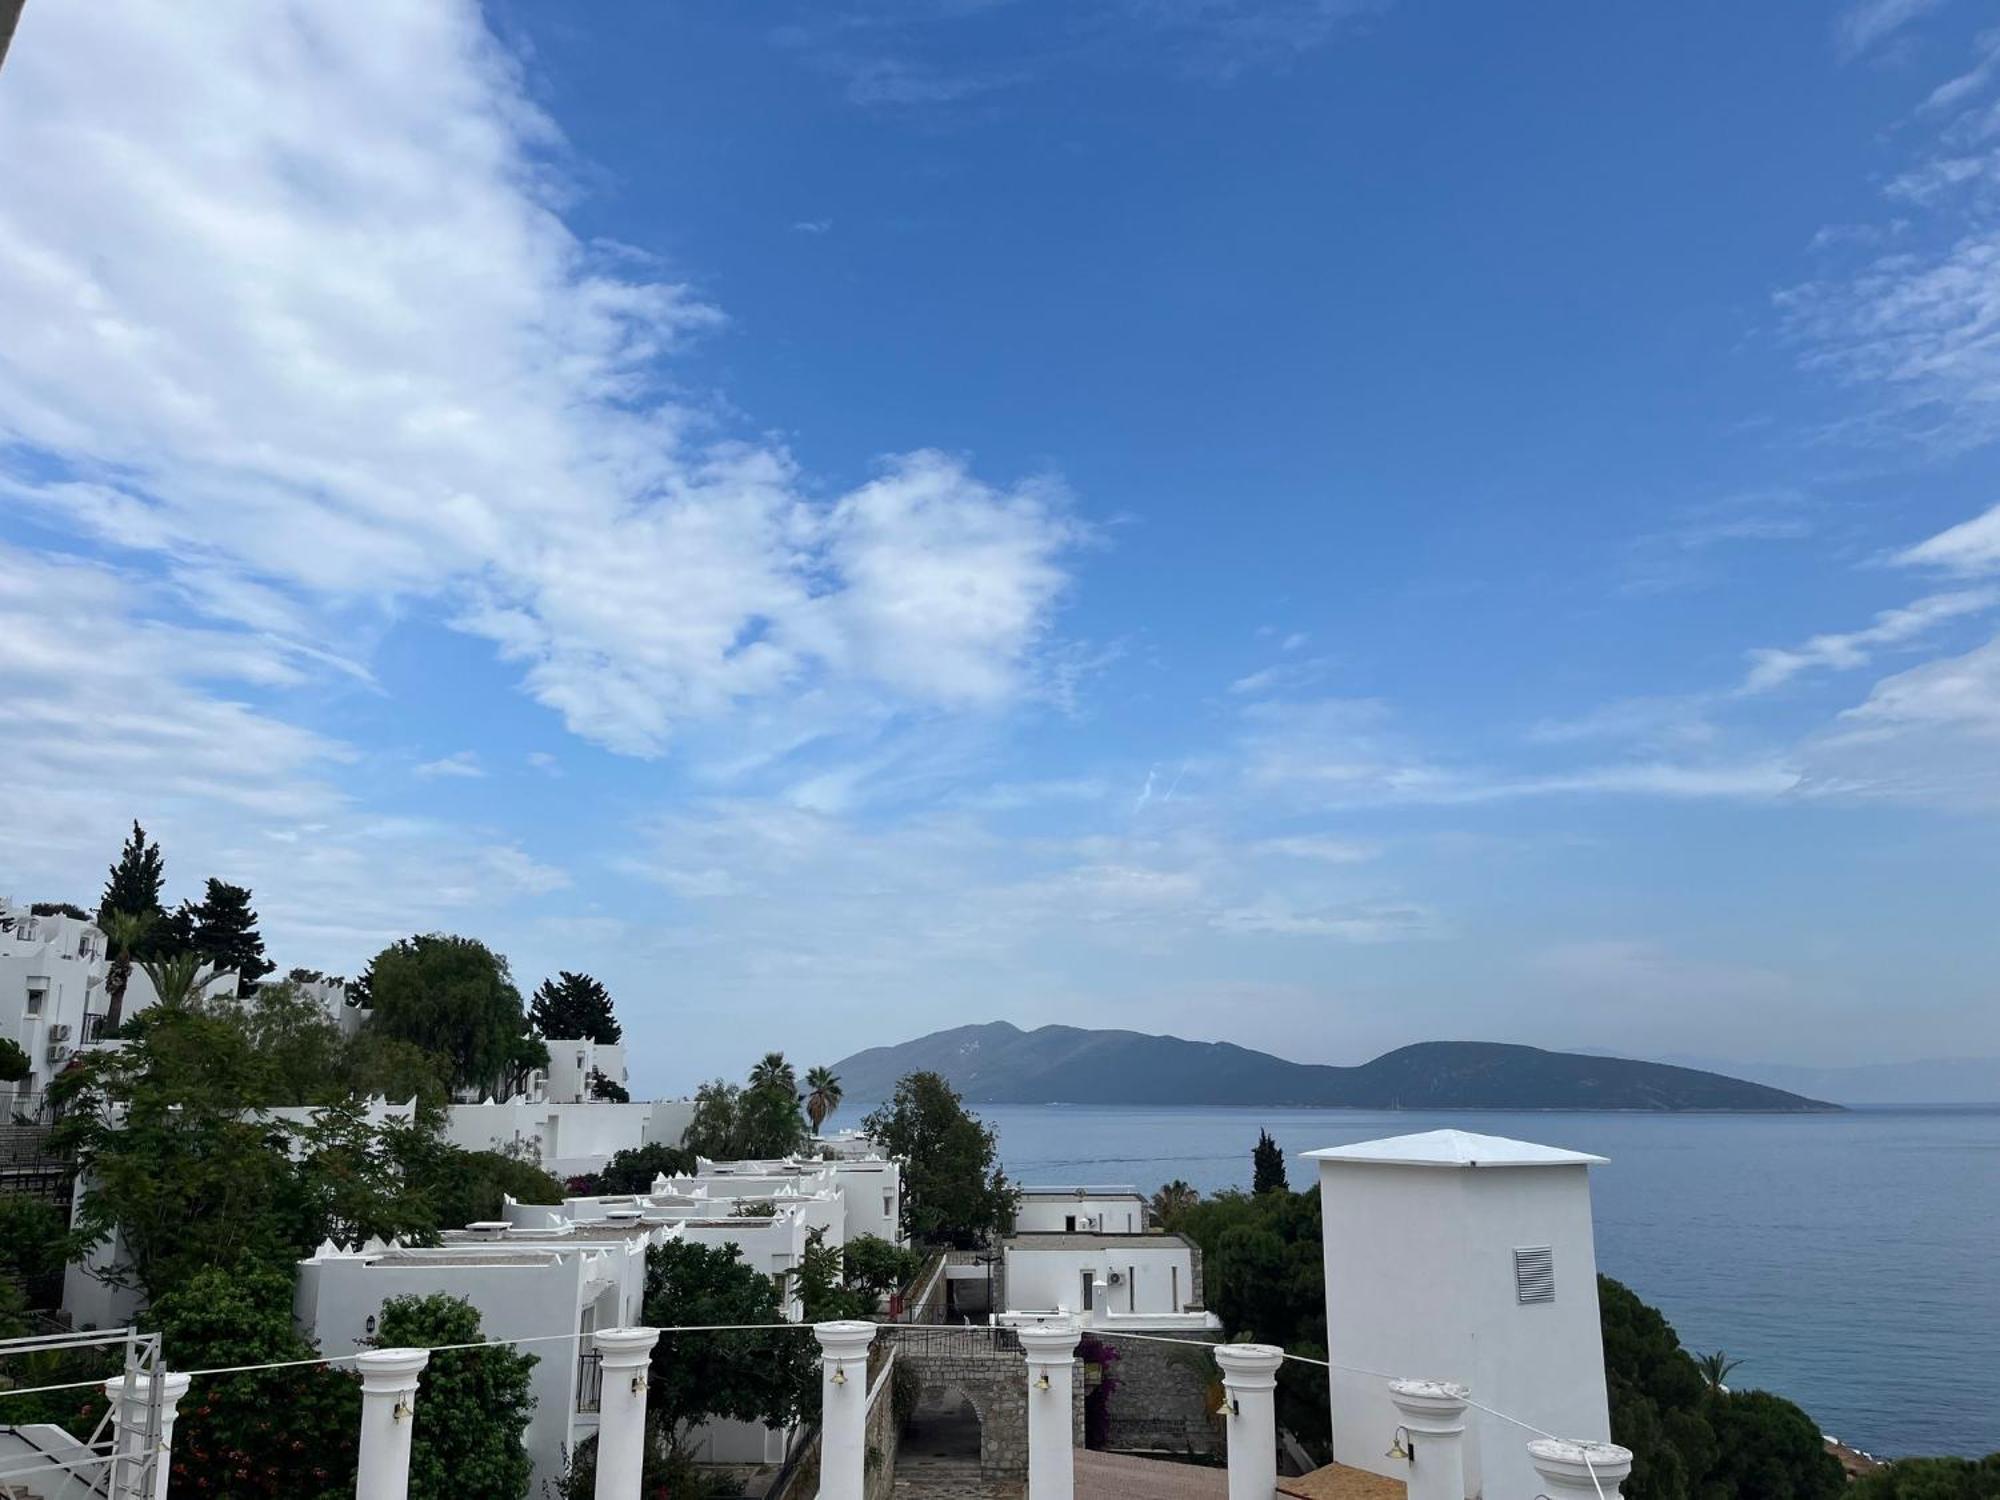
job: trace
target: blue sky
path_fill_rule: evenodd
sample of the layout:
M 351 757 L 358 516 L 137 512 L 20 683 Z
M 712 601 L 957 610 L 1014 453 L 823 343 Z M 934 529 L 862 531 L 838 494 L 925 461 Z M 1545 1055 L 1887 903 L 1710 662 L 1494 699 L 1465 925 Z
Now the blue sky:
M 2000 38 L 1975 5 L 1583 7 L 1320 0 L 953 0 L 809 4 L 163 4 L 108 0 L 116 24 L 31 4 L 0 79 L 0 307 L 0 729 L 10 757 L 0 890 L 90 900 L 132 816 L 164 838 L 175 895 L 212 873 L 253 885 L 277 958 L 349 973 L 402 932 L 465 930 L 506 952 L 525 988 L 559 965 L 600 974 L 628 1020 L 643 1088 L 680 1089 L 777 1045 L 810 1062 L 968 1019 L 1134 1026 L 1345 1062 L 1432 1036 L 1833 1064 L 2000 1050 L 1992 905 L 2000 792 L 2000 355 Z

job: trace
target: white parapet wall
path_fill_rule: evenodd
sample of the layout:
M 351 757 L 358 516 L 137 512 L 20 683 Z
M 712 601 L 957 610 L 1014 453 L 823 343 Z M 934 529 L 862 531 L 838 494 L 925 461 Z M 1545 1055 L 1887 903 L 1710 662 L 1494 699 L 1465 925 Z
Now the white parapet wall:
M 1389 1453 L 1400 1418 L 1385 1380 L 1373 1372 L 1463 1384 L 1480 1403 L 1571 1439 L 1605 1441 L 1609 1435 L 1588 1172 L 1602 1157 L 1458 1131 L 1436 1131 L 1306 1153 L 1317 1164 L 1321 1190 L 1334 1456 L 1340 1463 L 1405 1480 L 1408 1466 Z M 1519 1427 L 1475 1408 L 1469 1415 L 1464 1450 L 1467 1493 L 1525 1500 L 1540 1488 Z
M 560 1178 L 596 1172 L 617 1152 L 653 1144 L 679 1146 L 693 1112 L 692 1101 L 676 1100 L 624 1103 L 597 1101 L 565 1103 L 517 1099 L 506 1101 L 451 1105 L 444 1128 L 445 1139 L 465 1150 L 537 1153 L 543 1168 Z

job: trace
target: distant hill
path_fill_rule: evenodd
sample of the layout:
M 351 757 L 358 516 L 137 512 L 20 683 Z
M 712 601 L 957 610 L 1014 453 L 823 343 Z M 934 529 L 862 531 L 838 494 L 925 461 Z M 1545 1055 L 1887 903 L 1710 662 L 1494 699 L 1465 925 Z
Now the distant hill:
M 1668 1065 L 1485 1042 L 1428 1042 L 1400 1048 L 1355 1068 L 1302 1064 L 1227 1043 L 1208 1043 L 1130 1032 L 1048 1026 L 1026 1032 L 1004 1021 L 940 1031 L 896 1046 L 870 1048 L 834 1065 L 848 1099 L 886 1099 L 901 1076 L 920 1069 L 941 1072 L 972 1103 L 1048 1103 L 1314 1106 L 1380 1109 L 1503 1109 L 1799 1112 L 1833 1110 L 1839 1106 L 1712 1072 Z
M 1967 1105 L 2000 1103 L 2000 1057 L 1943 1058 L 1825 1068 L 1759 1063 L 1738 1063 L 1679 1055 L 1671 1060 L 1684 1066 L 1720 1070 L 1761 1083 L 1851 1105 Z

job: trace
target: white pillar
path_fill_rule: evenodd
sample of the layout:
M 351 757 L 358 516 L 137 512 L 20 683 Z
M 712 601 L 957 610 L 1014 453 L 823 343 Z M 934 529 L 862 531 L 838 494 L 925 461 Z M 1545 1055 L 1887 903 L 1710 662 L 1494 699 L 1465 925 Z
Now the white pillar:
M 1611 1500 L 1619 1500 L 1621 1482 L 1629 1476 L 1634 1458 L 1630 1450 L 1608 1443 L 1537 1439 L 1526 1444 L 1531 1458 L 1550 1500 Z
M 428 1349 L 395 1348 L 366 1351 L 356 1356 L 355 1364 L 362 1381 L 362 1404 L 356 1491 L 357 1500 L 406 1500 L 418 1377 L 430 1358 Z
M 1023 1325 L 1017 1329 L 1027 1360 L 1029 1470 L 1027 1500 L 1074 1500 L 1073 1359 L 1082 1334 L 1074 1319 L 1065 1318 L 1038 1325 Z
M 813 1330 L 822 1350 L 822 1402 L 820 1500 L 863 1500 L 865 1479 L 865 1431 L 868 1354 L 877 1326 L 869 1321 L 841 1320 L 815 1324 Z
M 147 1409 L 153 1377 L 142 1375 L 136 1378 L 128 1400 L 125 1376 L 115 1376 L 104 1382 L 104 1391 L 111 1407 L 114 1426 L 114 1453 L 130 1456 L 122 1466 L 114 1465 L 113 1500 L 163 1500 L 167 1492 L 171 1453 L 171 1440 L 179 1402 L 190 1387 L 191 1376 L 164 1372 L 159 1375 L 161 1394 L 158 1443 L 151 1482 L 142 1486 Z
M 1469 1388 L 1455 1383 L 1423 1380 L 1394 1380 L 1389 1387 L 1391 1398 L 1398 1410 L 1410 1453 L 1407 1487 L 1408 1500 L 1466 1500 L 1463 1442 Z
M 1276 1448 L 1275 1389 L 1277 1372 L 1284 1359 L 1281 1347 L 1256 1344 L 1223 1344 L 1214 1348 L 1214 1358 L 1221 1369 L 1225 1395 L 1223 1409 L 1228 1469 L 1228 1500 L 1273 1500 L 1276 1487 Z
M 647 1327 L 599 1330 L 592 1337 L 601 1358 L 600 1420 L 596 1453 L 594 1500 L 636 1500 L 640 1494 L 644 1462 L 647 1377 L 651 1353 L 659 1338 L 659 1330 Z

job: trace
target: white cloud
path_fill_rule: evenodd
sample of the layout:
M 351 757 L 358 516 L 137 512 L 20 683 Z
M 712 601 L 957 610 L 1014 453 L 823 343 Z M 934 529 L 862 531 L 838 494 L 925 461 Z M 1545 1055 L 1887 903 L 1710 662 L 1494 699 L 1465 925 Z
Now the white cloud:
M 2000 602 L 2000 590 L 1981 588 L 1929 595 L 1904 606 L 1879 612 L 1870 626 L 1852 632 L 1817 635 L 1797 648 L 1760 648 L 1748 652 L 1752 665 L 1739 691 L 1745 695 L 1774 689 L 1802 673 L 1815 669 L 1848 670 L 1867 665 L 1881 649 L 1913 642 L 1953 619 L 1985 612 Z
M 1861 55 L 1939 5 L 1942 0 L 1857 0 L 1841 13 L 1835 24 L 1836 46 L 1842 57 L 1850 59 Z
M 1299 860 L 1332 864 L 1351 864 L 1367 862 L 1378 857 L 1380 850 L 1375 845 L 1317 835 L 1293 835 L 1263 839 L 1252 845 L 1252 852 Z
M 1959 573 L 1978 574 L 2000 569 L 2000 504 L 1980 515 L 1950 528 L 1897 554 L 1895 561 L 1907 564 L 1935 566 Z
M 483 778 L 486 773 L 475 750 L 462 750 L 438 759 L 420 764 L 414 768 L 414 774 L 426 779 L 440 777 L 474 779 Z
M 721 440 L 710 414 L 664 394 L 660 359 L 721 320 L 688 285 L 648 275 L 645 262 L 581 242 L 563 223 L 550 161 L 561 143 L 469 0 L 415 7 L 379 0 L 336 6 L 220 0 L 194 13 L 152 0 L 108 0 L 87 13 L 51 5 L 28 15 L 0 97 L 0 149 L 14 166 L 0 216 L 0 300 L 15 311 L 0 350 L 0 436 L 45 458 L 16 472 L 8 493 L 119 545 L 161 554 L 190 589 L 250 627 L 310 631 L 333 611 L 417 604 L 490 641 L 575 732 L 626 753 L 657 753 L 682 726 L 829 678 L 952 708 L 997 704 L 1030 682 L 1079 532 L 1049 484 L 996 489 L 934 453 L 888 460 L 881 479 L 831 503 L 817 500 L 781 449 Z

